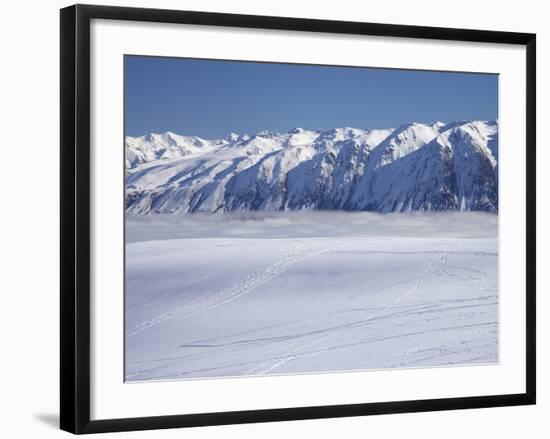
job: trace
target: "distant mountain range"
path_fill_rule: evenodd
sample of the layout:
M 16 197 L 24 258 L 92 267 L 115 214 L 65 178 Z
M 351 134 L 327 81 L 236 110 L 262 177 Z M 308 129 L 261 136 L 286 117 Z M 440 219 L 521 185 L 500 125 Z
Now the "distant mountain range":
M 498 212 L 498 121 L 462 121 L 447 124 L 440 122 L 431 124 L 411 123 L 395 129 L 372 129 L 338 128 L 322 131 L 297 128 L 285 133 L 260 132 L 252 136 L 232 133 L 221 139 L 208 140 L 193 136 L 183 136 L 169 132 L 138 137 L 126 137 L 126 211 L 132 214 L 159 213 L 229 212 L 247 210 L 335 210 L 391 212 L 459 210 Z

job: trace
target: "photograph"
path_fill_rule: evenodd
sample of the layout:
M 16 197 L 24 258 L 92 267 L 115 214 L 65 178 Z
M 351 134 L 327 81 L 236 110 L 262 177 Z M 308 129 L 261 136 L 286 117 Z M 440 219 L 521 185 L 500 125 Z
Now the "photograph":
M 462 367 L 499 363 L 499 75 L 492 72 L 459 72 L 255 61 L 166 57 L 125 54 L 124 59 L 124 140 L 108 147 L 124 150 L 124 311 L 124 382 L 251 377 L 437 367 Z

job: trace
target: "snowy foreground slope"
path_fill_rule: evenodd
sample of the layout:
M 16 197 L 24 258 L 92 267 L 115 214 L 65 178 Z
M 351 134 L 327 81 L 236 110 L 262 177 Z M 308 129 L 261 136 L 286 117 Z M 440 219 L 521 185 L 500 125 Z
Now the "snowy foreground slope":
M 297 128 L 285 133 L 260 132 L 253 136 L 232 134 L 222 139 L 207 140 L 191 136 L 181 136 L 170 132 L 126 138 L 126 204 L 128 213 L 173 213 L 300 210 L 337 210 L 391 212 L 460 210 L 498 212 L 498 122 L 465 121 L 446 124 L 439 122 L 431 124 L 410 123 L 395 129 L 372 129 L 338 128 L 322 132 Z
M 184 216 L 179 219 L 129 217 L 127 221 L 126 272 L 126 377 L 127 381 L 297 373 L 492 363 L 498 361 L 498 264 L 497 215 L 474 213 L 380 215 L 371 213 L 309 214 L 289 214 L 247 217 L 216 216 L 204 217 Z

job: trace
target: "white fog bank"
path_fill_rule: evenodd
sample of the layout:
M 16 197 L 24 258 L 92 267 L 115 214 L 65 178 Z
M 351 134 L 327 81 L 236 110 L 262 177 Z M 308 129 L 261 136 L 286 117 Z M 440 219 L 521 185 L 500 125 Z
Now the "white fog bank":
M 383 214 L 367 212 L 330 212 L 322 211 L 312 212 L 244 212 L 228 214 L 158 215 L 126 215 L 126 243 L 156 240 L 195 238 L 285 238 L 316 237 L 420 237 L 473 239 L 478 238 L 496 238 L 498 234 L 498 215 L 488 213 L 468 212 L 429 213 L 425 212 Z

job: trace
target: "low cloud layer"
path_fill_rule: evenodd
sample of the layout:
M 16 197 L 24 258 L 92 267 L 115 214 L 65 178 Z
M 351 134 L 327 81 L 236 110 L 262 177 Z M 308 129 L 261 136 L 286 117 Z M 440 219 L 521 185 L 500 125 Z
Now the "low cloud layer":
M 126 221 L 126 243 L 154 240 L 224 237 L 229 238 L 292 238 L 315 237 L 436 237 L 459 238 L 493 238 L 498 236 L 498 216 L 494 214 L 470 212 L 428 213 L 410 213 L 382 214 L 366 212 L 349 213 L 345 212 L 248 212 L 231 214 L 199 214 L 180 216 L 173 215 L 127 216 Z

